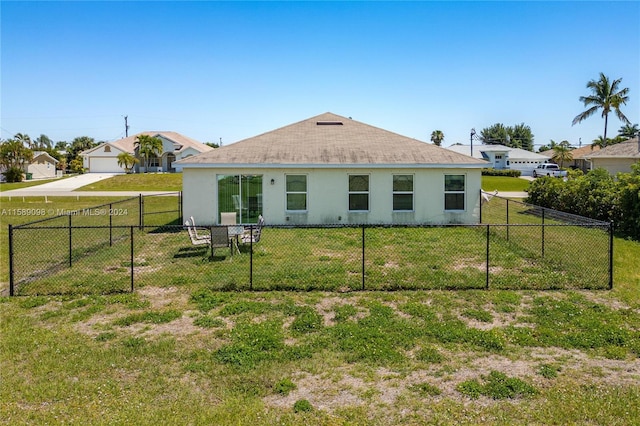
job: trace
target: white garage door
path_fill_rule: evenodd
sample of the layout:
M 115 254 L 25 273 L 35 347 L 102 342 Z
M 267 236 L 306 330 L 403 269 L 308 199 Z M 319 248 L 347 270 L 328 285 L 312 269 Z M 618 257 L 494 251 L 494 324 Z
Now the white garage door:
M 114 158 L 94 157 L 89 157 L 89 173 L 96 173 L 100 172 L 104 173 L 106 172 L 115 173 L 119 173 L 124 171 L 117 163 L 117 158 L 113 157 Z

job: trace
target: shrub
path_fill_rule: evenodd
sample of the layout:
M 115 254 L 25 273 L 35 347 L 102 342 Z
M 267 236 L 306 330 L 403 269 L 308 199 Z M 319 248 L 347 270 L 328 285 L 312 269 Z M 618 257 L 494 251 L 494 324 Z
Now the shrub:
M 499 176 L 516 177 L 520 177 L 521 175 L 521 171 L 517 170 L 509 169 L 502 169 L 484 168 L 486 169 L 482 169 L 482 175 L 485 176 Z
M 22 169 L 17 167 L 12 167 L 2 173 L 5 177 L 7 182 L 11 183 L 16 182 L 22 182 L 24 173 Z

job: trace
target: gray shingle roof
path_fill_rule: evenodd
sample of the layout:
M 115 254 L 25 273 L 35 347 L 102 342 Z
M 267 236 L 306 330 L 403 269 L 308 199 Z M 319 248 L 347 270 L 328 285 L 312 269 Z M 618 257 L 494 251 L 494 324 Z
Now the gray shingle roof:
M 637 137 L 636 138 L 630 139 L 624 142 L 608 146 L 596 152 L 584 155 L 582 156 L 587 159 L 594 158 L 634 158 L 640 160 L 640 143 Z
M 461 165 L 467 167 L 482 167 L 486 162 L 414 139 L 328 112 L 323 114 L 207 152 L 175 162 L 184 166 L 229 165 L 258 165 L 262 166 L 291 165 L 301 166 L 306 165 L 328 166 L 337 165 L 403 166 L 436 165 Z

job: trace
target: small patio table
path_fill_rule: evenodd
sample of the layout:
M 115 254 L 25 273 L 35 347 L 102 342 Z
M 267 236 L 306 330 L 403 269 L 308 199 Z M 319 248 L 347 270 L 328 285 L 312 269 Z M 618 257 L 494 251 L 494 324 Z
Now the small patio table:
M 231 246 L 231 251 L 235 246 L 236 253 L 240 253 L 238 244 L 239 242 L 239 238 L 244 232 L 244 226 L 240 225 L 233 225 L 228 227 L 228 235 L 230 240 Z

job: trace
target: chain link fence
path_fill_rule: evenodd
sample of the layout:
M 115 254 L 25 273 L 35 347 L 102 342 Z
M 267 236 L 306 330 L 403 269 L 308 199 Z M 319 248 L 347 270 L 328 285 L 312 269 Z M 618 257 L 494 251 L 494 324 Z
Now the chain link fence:
M 107 226 L 101 222 L 88 224 L 77 216 L 71 215 L 10 228 L 10 295 L 47 294 L 107 293 L 134 291 L 135 287 L 197 285 L 218 290 L 314 290 L 337 291 L 423 289 L 607 289 L 612 287 L 612 224 L 584 219 L 497 197 L 483 203 L 481 225 L 408 225 L 264 226 L 259 243 L 235 244 L 233 236 L 228 247 L 212 249 L 208 244 L 194 245 L 182 225 L 180 208 L 167 208 L 167 199 L 145 197 L 143 201 L 136 199 L 123 200 L 121 208 L 129 203 L 143 206 L 137 222 L 130 224 L 114 215 Z M 244 228 L 251 233 L 255 224 Z

